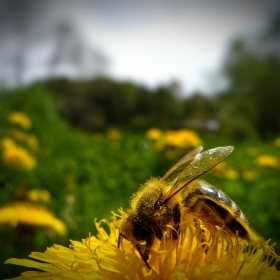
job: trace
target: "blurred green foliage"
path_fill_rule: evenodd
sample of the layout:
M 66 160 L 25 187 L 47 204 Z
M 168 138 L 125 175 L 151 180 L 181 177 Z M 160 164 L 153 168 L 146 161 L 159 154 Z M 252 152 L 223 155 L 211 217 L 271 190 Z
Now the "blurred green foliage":
M 43 84 L 59 101 L 57 105 L 62 116 L 74 126 L 95 131 L 103 131 L 109 128 L 116 127 L 127 130 L 142 131 L 154 126 L 162 129 L 177 128 L 184 126 L 196 129 L 201 133 L 219 132 L 223 135 L 240 141 L 260 138 L 268 140 L 273 138 L 280 130 L 280 116 L 278 108 L 280 101 L 280 85 L 279 81 L 280 67 L 278 60 L 260 58 L 256 56 L 253 61 L 246 57 L 228 67 L 233 85 L 228 91 L 210 97 L 198 92 L 188 98 L 179 98 L 169 87 L 162 87 L 153 91 L 128 83 L 115 82 L 106 78 L 100 78 L 85 82 L 75 82 L 62 79 L 53 80 Z M 235 72 L 240 73 L 256 67 L 260 68 L 258 75 L 246 74 L 247 79 L 243 82 Z M 209 125 L 209 121 L 216 122 L 215 128 Z
M 271 23 L 267 30 L 257 38 L 246 39 L 242 38 L 234 40 L 229 48 L 223 68 L 224 77 L 228 83 L 227 89 L 212 96 L 205 95 L 201 92 L 196 92 L 187 98 L 180 95 L 180 86 L 177 82 L 173 82 L 168 85 L 159 87 L 153 90 L 129 81 L 121 82 L 104 77 L 100 77 L 92 80 L 82 81 L 73 81 L 62 78 L 37 83 L 55 97 L 56 103 L 60 113 L 66 120 L 74 126 L 88 130 L 101 131 L 115 127 L 122 129 L 137 131 L 144 131 L 152 126 L 164 129 L 187 127 L 192 128 L 201 133 L 219 133 L 223 136 L 240 141 L 255 140 L 261 139 L 270 140 L 277 136 L 280 130 L 280 116 L 279 112 L 280 96 L 280 70 L 279 47 L 280 30 L 279 25 L 279 15 Z
M 229 83 L 229 89 L 213 96 L 206 96 L 198 92 L 188 98 L 179 97 L 172 85 L 160 87 L 153 90 L 127 82 L 117 82 L 104 77 L 93 80 L 77 82 L 64 79 L 58 79 L 40 83 L 45 88 L 56 98 L 60 114 L 74 126 L 86 129 L 103 131 L 109 128 L 115 127 L 137 131 L 142 131 L 154 126 L 162 129 L 179 128 L 183 126 L 196 129 L 201 133 L 211 133 L 219 131 L 221 135 L 241 141 L 260 138 L 268 140 L 276 136 L 280 130 L 280 116 L 278 107 L 280 103 L 280 84 L 279 80 L 280 72 L 280 61 L 277 55 L 255 53 L 243 42 L 237 40 L 232 46 L 229 57 L 224 67 L 224 73 Z M 213 128 L 208 122 L 217 123 Z

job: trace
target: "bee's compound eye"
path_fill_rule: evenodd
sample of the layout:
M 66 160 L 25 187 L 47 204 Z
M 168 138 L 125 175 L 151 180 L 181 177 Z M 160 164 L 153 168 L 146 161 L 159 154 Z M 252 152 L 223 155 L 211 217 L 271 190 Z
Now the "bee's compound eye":
M 157 200 L 155 204 L 154 205 L 154 210 L 156 210 L 161 209 L 159 208 L 163 205 L 163 201 Z

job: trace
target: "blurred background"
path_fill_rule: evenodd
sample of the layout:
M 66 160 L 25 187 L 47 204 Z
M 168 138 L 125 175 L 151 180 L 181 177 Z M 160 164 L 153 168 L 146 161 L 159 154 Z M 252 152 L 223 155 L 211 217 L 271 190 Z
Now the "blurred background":
M 0 243 L 2 248 L 0 273 L 4 278 L 16 276 L 25 269 L 3 264 L 10 257 L 26 258 L 31 251 L 44 251 L 55 243 L 68 246 L 69 239 L 80 240 L 95 232 L 94 219 L 111 219 L 112 211 L 129 207 L 129 196 L 151 176 L 160 177 L 181 157 L 193 148 L 202 145 L 207 149 L 225 145 L 235 145 L 235 151 L 221 164 L 202 178 L 226 192 L 243 210 L 251 225 L 260 235 L 274 243 L 276 252 L 280 255 L 280 214 L 279 210 L 280 190 L 280 1 L 137 1 L 70 1 L 0 0 Z

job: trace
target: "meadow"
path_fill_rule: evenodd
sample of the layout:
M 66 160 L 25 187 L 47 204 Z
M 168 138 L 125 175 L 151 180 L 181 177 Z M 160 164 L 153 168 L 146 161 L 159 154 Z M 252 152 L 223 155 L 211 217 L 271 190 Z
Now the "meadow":
M 79 240 L 95 233 L 94 220 L 111 219 L 113 210 L 117 214 L 119 208 L 128 208 L 130 195 L 139 188 L 139 186 L 152 177 L 161 177 L 180 157 L 201 144 L 205 150 L 216 147 L 230 145 L 234 146 L 234 151 L 226 160 L 202 178 L 227 193 L 243 210 L 251 226 L 259 235 L 276 243 L 275 250 L 280 255 L 280 214 L 279 210 L 280 190 L 280 137 L 268 142 L 257 140 L 239 142 L 231 139 L 214 135 L 199 135 L 195 131 L 184 129 L 163 131 L 157 128 L 152 128 L 144 132 L 132 132 L 113 128 L 100 132 L 83 131 L 72 127 L 58 115 L 53 99 L 39 90 L 35 90 L 27 95 L 21 93 L 2 96 L 0 102 L 0 184 L 1 188 L 0 209 L 1 275 L 5 277 L 17 276 L 21 270 L 20 268 L 3 264 L 6 259 L 13 257 L 24 258 L 32 251 L 43 251 L 55 243 L 68 246 L 69 239 Z

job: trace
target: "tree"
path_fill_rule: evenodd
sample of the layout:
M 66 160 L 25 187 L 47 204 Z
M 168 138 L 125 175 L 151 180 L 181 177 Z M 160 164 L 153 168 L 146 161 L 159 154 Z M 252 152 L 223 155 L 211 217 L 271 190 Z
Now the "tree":
M 230 88 L 227 93 L 236 97 L 227 100 L 230 102 L 237 101 L 236 105 L 231 107 L 227 113 L 229 118 L 231 116 L 242 115 L 244 120 L 250 123 L 263 138 L 269 138 L 276 135 L 280 130 L 280 116 L 279 112 L 280 96 L 280 63 L 279 48 L 268 48 L 268 46 L 275 46 L 275 42 L 279 42 L 280 34 L 278 26 L 280 21 L 278 15 L 265 35 L 259 37 L 255 44 L 251 45 L 248 41 L 240 39 L 236 40 L 232 45 L 230 51 L 229 56 L 225 64 L 224 71 L 230 83 Z M 260 39 L 266 38 L 265 42 Z

